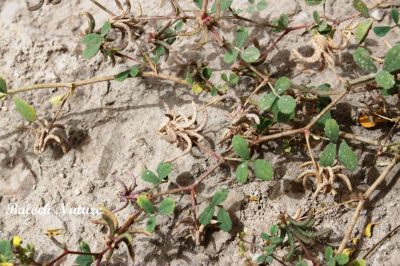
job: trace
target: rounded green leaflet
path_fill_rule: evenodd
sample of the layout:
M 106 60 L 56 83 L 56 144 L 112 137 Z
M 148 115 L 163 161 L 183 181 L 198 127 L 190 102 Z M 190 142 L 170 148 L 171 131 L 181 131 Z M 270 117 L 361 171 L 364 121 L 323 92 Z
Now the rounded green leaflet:
M 248 47 L 241 53 L 241 57 L 245 62 L 250 63 L 256 62 L 258 58 L 259 58 L 261 54 L 259 50 L 255 47 Z
M 17 112 L 19 112 L 22 117 L 26 120 L 30 122 L 34 122 L 35 121 L 37 116 L 34 107 L 30 105 L 18 96 L 13 96 L 13 98 L 12 98 L 16 107 Z
M 268 181 L 272 179 L 274 175 L 274 171 L 271 163 L 265 160 L 264 160 L 259 159 L 255 161 L 254 166 L 254 173 L 256 177 L 262 179 L 260 180 Z
M 136 201 L 139 207 L 141 207 L 145 212 L 150 214 L 154 213 L 154 208 L 151 202 L 146 195 L 140 195 L 139 197 L 138 195 L 137 201 Z
M 387 52 L 384 62 L 384 66 L 383 69 L 387 71 L 392 73 L 393 72 L 400 70 L 400 44 L 398 44 L 394 46 Z
M 159 210 L 158 210 L 161 215 L 169 215 L 173 213 L 175 208 L 175 201 L 171 198 L 167 197 L 169 198 L 166 198 L 161 202 L 159 206 Z
M 156 185 L 160 183 L 161 182 L 160 178 L 151 171 L 150 170 L 144 170 L 141 176 L 143 178 L 141 179 L 152 184 Z
M 322 152 L 320 156 L 320 162 L 321 166 L 325 167 L 332 166 L 334 163 L 336 156 L 336 144 L 332 143 L 329 143 Z
M 228 212 L 225 209 L 221 208 L 220 208 L 217 215 L 217 221 L 220 223 L 219 226 L 223 231 L 228 232 L 232 229 L 232 222 Z
M 240 135 L 235 135 L 232 139 L 232 145 L 234 150 L 236 154 L 240 156 L 242 159 L 247 160 L 250 158 L 250 152 L 247 141 Z
M 341 265 L 339 266 L 346 265 L 349 261 L 349 256 L 343 253 L 336 255 L 335 258 L 337 265 Z
M 236 60 L 239 53 L 237 50 L 231 50 L 233 51 L 229 51 L 225 52 L 224 57 L 223 59 L 225 63 L 230 64 L 232 64 Z
M 258 104 L 259 107 L 261 111 L 268 110 L 270 110 L 275 102 L 276 102 L 277 98 L 277 96 L 271 92 L 267 94 L 262 96 L 259 101 Z
M 166 163 L 162 162 L 157 166 L 157 172 L 159 179 L 163 179 L 167 177 L 170 173 L 172 169 L 172 165 L 170 163 Z
M 237 168 L 235 172 L 236 178 L 239 183 L 245 183 L 247 180 L 249 172 L 248 167 L 248 161 L 241 163 Z
M 282 77 L 281 77 L 275 82 L 275 86 L 274 88 L 276 93 L 280 95 L 281 95 L 290 87 L 292 83 L 290 79 L 288 77 L 284 76 Z
M 339 126 L 335 119 L 329 119 L 325 121 L 325 125 L 324 130 L 326 136 L 333 142 L 337 142 L 339 135 Z
M 376 74 L 375 79 L 378 85 L 383 88 L 387 90 L 392 88 L 395 84 L 395 81 L 394 76 L 387 71 L 383 70 L 381 70 Z
M 377 68 L 372 59 L 368 51 L 364 48 L 360 48 L 357 48 L 355 52 L 353 53 L 353 57 L 357 65 L 363 69 L 371 73 L 377 72 Z
M 339 152 L 338 157 L 341 164 L 345 166 L 348 170 L 353 171 L 357 169 L 357 160 L 358 162 L 357 156 L 351 149 L 345 141 L 344 141 L 340 144 L 339 148 Z
M 210 223 L 215 211 L 215 207 L 214 205 L 210 205 L 206 207 L 200 215 L 199 218 L 199 222 L 204 225 L 208 225 Z
M 215 193 L 212 199 L 212 204 L 217 205 L 222 203 L 227 197 L 229 193 L 228 189 L 223 189 Z
M 248 37 L 248 32 L 246 28 L 242 27 L 241 27 L 236 31 L 235 38 L 235 45 L 240 48 L 244 45 Z
M 279 111 L 283 113 L 284 114 L 292 114 L 295 110 L 296 106 L 296 102 L 294 98 L 293 97 L 288 95 L 284 95 L 279 98 L 278 103 L 277 101 Z

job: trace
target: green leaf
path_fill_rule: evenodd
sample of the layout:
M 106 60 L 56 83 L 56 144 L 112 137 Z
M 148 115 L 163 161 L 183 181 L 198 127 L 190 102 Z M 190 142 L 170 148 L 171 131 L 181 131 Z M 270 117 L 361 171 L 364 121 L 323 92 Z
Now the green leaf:
M 202 75 L 204 79 L 209 80 L 211 77 L 213 72 L 211 68 L 205 67 L 202 70 Z
M 131 77 L 135 77 L 139 75 L 140 71 L 138 67 L 137 66 L 133 66 L 130 70 L 129 74 L 130 74 Z
M 229 83 L 232 85 L 236 85 L 239 81 L 239 76 L 234 73 L 231 73 L 229 77 Z
M 85 35 L 82 40 L 82 44 L 83 43 L 88 46 L 96 45 L 97 44 L 101 44 L 104 40 L 104 38 L 99 34 L 94 33 L 90 33 L 90 34 Z
M 378 85 L 383 88 L 387 90 L 392 88 L 395 84 L 395 81 L 394 76 L 387 71 L 383 70 L 381 70 L 376 74 L 375 79 Z
M 36 112 L 33 106 L 30 105 L 18 96 L 13 96 L 13 100 L 15 105 L 16 105 L 16 109 L 24 119 L 30 122 L 34 122 L 35 121 L 37 117 Z
M 250 158 L 250 152 L 247 141 L 240 135 L 236 135 L 232 138 L 232 142 L 233 148 L 236 154 L 240 156 L 242 159 L 247 160 Z
M 147 220 L 146 225 L 146 231 L 151 233 L 154 232 L 156 225 L 156 217 L 154 215 L 150 215 Z
M 325 134 L 331 141 L 336 143 L 338 139 L 339 135 L 339 126 L 335 119 L 329 119 L 325 121 L 325 126 L 324 130 Z
M 4 240 L 0 240 L 0 254 L 5 258 L 7 262 L 10 261 L 12 261 L 13 257 L 12 246 L 10 242 L 11 241 Z
M 341 164 L 345 166 L 348 170 L 353 171 L 357 169 L 357 156 L 351 149 L 346 142 L 347 141 L 342 141 L 341 145 L 339 147 L 339 152 L 338 157 Z
M 273 32 L 280 32 L 286 29 L 288 25 L 289 19 L 289 18 L 288 14 L 285 13 L 280 16 L 279 19 L 275 19 L 272 21 L 272 25 L 273 24 L 280 27 L 281 28 L 277 28 L 273 29 Z
M 332 32 L 332 26 L 327 23 L 326 21 L 322 21 L 318 26 L 318 32 L 321 34 L 326 35 Z
M 229 193 L 228 189 L 225 189 L 225 188 L 215 193 L 212 199 L 212 204 L 217 205 L 221 204 L 227 197 Z
M 76 257 L 75 263 L 80 266 L 90 266 L 94 261 L 94 257 L 90 255 L 80 255 Z M 83 252 L 87 253 L 91 253 L 90 247 L 86 242 L 82 241 L 80 243 L 80 251 Z
M 315 23 L 319 24 L 320 22 L 320 16 L 318 12 L 319 11 L 314 10 L 316 11 L 313 11 L 313 18 Z
M 147 196 L 143 194 L 141 195 L 139 195 L 136 202 L 137 202 L 138 206 L 142 208 L 146 213 L 150 214 L 154 213 L 154 208 L 151 202 Z
M 168 198 L 163 199 L 159 206 L 159 213 L 162 215 L 170 215 L 174 212 L 175 206 L 175 201 L 171 198 L 168 197 Z
M 274 173 L 273 167 L 269 161 L 259 159 L 255 161 L 254 166 L 254 173 L 256 177 L 262 180 L 267 181 L 272 180 Z
M 160 178 L 151 171 L 149 170 L 145 170 L 142 172 L 141 179 L 152 184 L 157 185 L 161 183 L 161 179 L 163 178 Z
M 246 161 L 242 163 L 241 163 L 237 168 L 235 172 L 237 182 L 242 183 L 242 184 L 246 182 L 248 177 L 249 172 L 248 167 L 248 162 Z
M 124 71 L 120 73 L 119 73 L 115 76 L 115 80 L 121 82 L 122 82 L 129 77 L 130 73 L 130 72 L 131 71 L 128 70 Z
M 294 112 L 296 107 L 296 103 L 295 99 L 292 96 L 286 95 L 280 97 L 277 103 L 278 105 L 279 111 L 283 113 L 288 115 L 293 113 Z
M 258 58 L 259 58 L 261 54 L 259 50 L 255 47 L 248 47 L 241 53 L 241 57 L 245 62 L 250 63 L 256 62 Z
M 365 17 L 369 17 L 369 12 L 368 8 L 365 3 L 361 0 L 353 0 L 353 4 L 354 8 L 358 11 Z
M 373 73 L 377 72 L 377 68 L 374 63 L 368 51 L 364 48 L 360 48 L 362 47 L 358 48 L 357 48 L 355 52 L 353 53 L 353 57 L 357 65 L 363 69 L 371 73 Z
M 223 59 L 225 63 L 230 64 L 234 63 L 236 60 L 238 56 L 239 52 L 240 51 L 238 51 L 234 49 L 235 50 L 229 51 L 228 51 L 224 54 L 224 58 Z
M 219 225 L 220 229 L 226 232 L 229 232 L 232 228 L 232 222 L 229 214 L 225 209 L 221 208 L 220 208 L 217 215 L 217 219 L 220 224 Z
M 257 10 L 260 11 L 264 10 L 265 8 L 266 10 L 267 5 L 268 5 L 266 0 L 259 0 L 256 6 L 257 6 Z
M 336 144 L 332 143 L 329 143 L 322 152 L 320 156 L 320 162 L 321 166 L 325 167 L 332 166 L 336 157 Z
M 349 261 L 349 256 L 343 253 L 336 255 L 335 258 L 337 264 L 340 265 L 346 265 Z
M 374 27 L 373 30 L 376 35 L 380 37 L 384 37 L 392 28 L 389 26 L 376 26 L 378 27 Z
M 215 207 L 214 205 L 210 205 L 206 207 L 200 215 L 199 218 L 200 223 L 204 225 L 206 225 L 210 224 L 211 221 L 215 211 Z
M 171 173 L 172 169 L 172 165 L 170 163 L 166 163 L 162 162 L 157 166 L 157 173 L 160 180 L 164 179 L 165 178 Z
M 0 93 L 7 93 L 7 86 L 6 81 L 2 78 L 0 76 Z
M 277 96 L 273 93 L 272 92 L 262 96 L 259 101 L 258 104 L 259 107 L 261 111 L 267 110 L 271 110 L 273 106 L 277 99 Z
M 368 34 L 370 30 L 373 23 L 373 19 L 370 18 L 360 23 L 359 24 L 355 30 L 355 38 L 358 44 L 360 44 L 364 41 Z
M 248 37 L 248 32 L 246 28 L 242 27 L 241 27 L 236 31 L 235 35 L 235 39 L 234 41 L 236 46 L 240 48 L 244 45 Z
M 383 69 L 387 71 L 392 73 L 393 72 L 400 70 L 400 44 L 398 44 L 394 46 L 387 52 L 384 62 L 384 66 Z
M 292 83 L 290 79 L 288 77 L 284 76 L 282 77 L 281 77 L 275 82 L 275 86 L 274 88 L 277 94 L 281 95 L 287 91 L 290 87 Z
M 98 52 L 100 48 L 101 45 L 92 45 L 94 46 L 86 47 L 83 51 L 83 57 L 86 59 L 90 59 L 95 56 Z
M 89 59 L 95 56 L 98 52 L 104 39 L 100 34 L 99 34 L 92 33 L 85 36 L 82 41 L 86 46 L 86 47 L 83 52 L 83 56 L 85 59 Z
M 332 247 L 329 246 L 325 248 L 324 257 L 324 258 L 326 261 L 331 260 L 334 256 L 334 251 Z
M 313 6 L 318 5 L 324 2 L 324 0 L 307 0 L 305 1 L 308 6 Z
M 233 1 L 234 0 L 222 0 L 218 1 L 220 2 L 220 11 L 224 11 L 228 9 L 231 5 Z M 216 12 L 216 1 L 214 1 L 214 2 L 211 9 L 212 12 Z
M 101 36 L 104 37 L 108 34 L 111 29 L 111 23 L 108 21 L 104 23 L 101 29 Z
M 392 9 L 391 12 L 391 16 L 395 24 L 399 24 L 399 11 L 396 9 Z

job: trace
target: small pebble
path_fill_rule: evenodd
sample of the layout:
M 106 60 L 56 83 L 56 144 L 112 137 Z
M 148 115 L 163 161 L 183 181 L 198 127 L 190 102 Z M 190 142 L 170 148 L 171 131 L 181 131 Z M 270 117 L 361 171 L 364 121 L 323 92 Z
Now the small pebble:
M 384 17 L 385 13 L 383 10 L 377 9 L 373 11 L 370 14 L 370 15 L 374 20 L 378 21 L 382 21 Z

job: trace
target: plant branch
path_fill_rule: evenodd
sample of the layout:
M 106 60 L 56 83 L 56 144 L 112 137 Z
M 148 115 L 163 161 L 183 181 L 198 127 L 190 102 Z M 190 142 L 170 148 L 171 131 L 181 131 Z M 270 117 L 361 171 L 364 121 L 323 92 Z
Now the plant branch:
M 351 237 L 354 228 L 360 216 L 360 214 L 364 206 L 365 202 L 367 202 L 369 198 L 371 195 L 380 184 L 384 181 L 391 171 L 396 165 L 400 158 L 400 156 L 395 156 L 389 164 L 375 181 L 363 195 L 361 200 L 359 202 L 354 213 L 351 221 L 347 228 L 344 238 L 343 238 L 337 251 L 337 254 L 342 253 L 345 247 L 346 247 L 347 243 Z

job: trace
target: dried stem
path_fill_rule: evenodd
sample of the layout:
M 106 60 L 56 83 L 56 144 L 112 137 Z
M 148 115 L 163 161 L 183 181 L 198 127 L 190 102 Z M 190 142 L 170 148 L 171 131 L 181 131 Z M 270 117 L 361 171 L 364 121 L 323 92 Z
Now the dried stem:
M 337 254 L 341 253 L 344 249 L 346 247 L 347 243 L 351 237 L 354 228 L 360 216 L 360 214 L 364 206 L 365 202 L 369 200 L 369 198 L 371 195 L 380 184 L 384 181 L 391 171 L 396 165 L 400 158 L 400 156 L 396 156 L 384 170 L 380 175 L 375 181 L 363 195 L 362 199 L 359 202 L 354 213 L 351 221 L 349 225 L 348 226 L 346 233 L 337 251 Z

